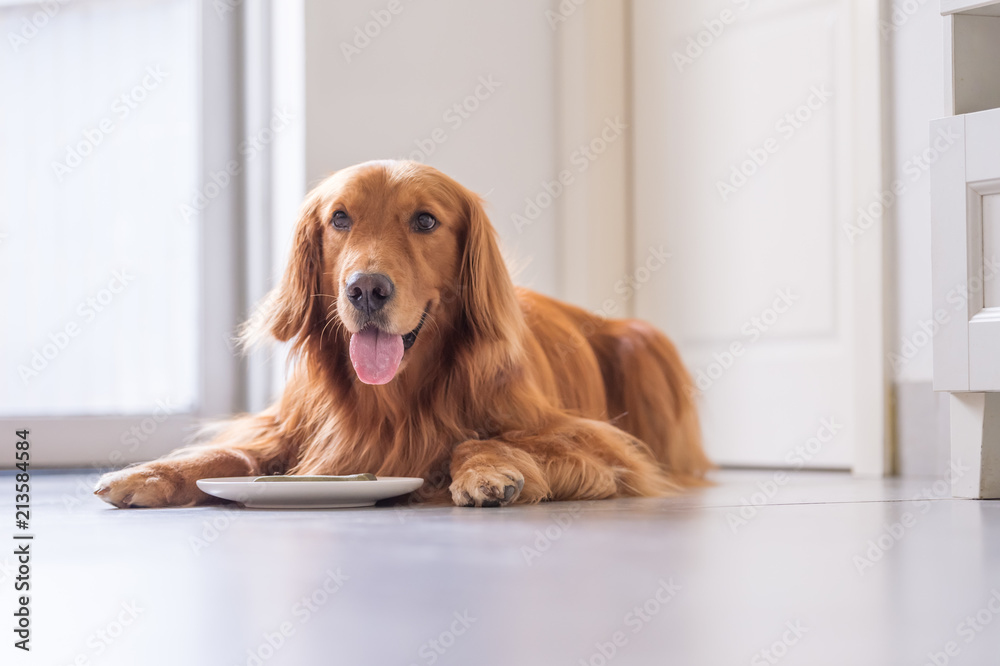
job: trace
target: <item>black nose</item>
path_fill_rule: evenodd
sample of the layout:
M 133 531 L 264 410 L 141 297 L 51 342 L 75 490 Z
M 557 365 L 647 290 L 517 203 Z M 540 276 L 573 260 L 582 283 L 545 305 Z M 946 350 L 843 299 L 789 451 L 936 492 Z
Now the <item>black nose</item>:
M 394 286 L 391 280 L 383 274 L 371 273 L 354 273 L 348 279 L 346 285 L 347 297 L 355 308 L 369 315 L 380 310 L 391 298 L 394 292 Z

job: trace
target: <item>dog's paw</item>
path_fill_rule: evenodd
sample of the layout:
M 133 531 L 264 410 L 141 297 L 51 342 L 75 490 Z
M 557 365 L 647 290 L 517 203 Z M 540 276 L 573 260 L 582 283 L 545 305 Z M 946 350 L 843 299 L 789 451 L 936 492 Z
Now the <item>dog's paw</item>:
M 454 478 L 450 486 L 453 502 L 459 506 L 495 507 L 509 505 L 518 498 L 524 486 L 524 477 L 518 470 L 509 466 L 500 467 L 491 465 L 470 465 L 461 470 Z
M 187 482 L 182 473 L 165 463 L 149 463 L 105 474 L 100 478 L 95 487 L 94 494 L 103 500 L 119 508 L 146 508 L 184 505 L 189 503 Z

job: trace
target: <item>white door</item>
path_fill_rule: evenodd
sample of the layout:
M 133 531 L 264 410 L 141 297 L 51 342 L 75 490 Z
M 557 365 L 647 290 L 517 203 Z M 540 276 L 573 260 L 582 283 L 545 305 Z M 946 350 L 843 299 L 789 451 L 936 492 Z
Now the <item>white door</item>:
M 664 328 L 678 343 L 699 388 L 706 443 L 711 458 L 724 465 L 842 468 L 878 473 L 885 470 L 881 290 L 881 212 L 892 203 L 879 188 L 877 3 L 848 0 L 752 2 L 748 0 L 671 3 L 637 0 L 633 15 L 635 228 L 632 251 L 635 314 Z M 664 250 L 671 256 L 663 263 L 654 258 Z M 858 213 L 859 206 L 874 218 L 871 223 Z

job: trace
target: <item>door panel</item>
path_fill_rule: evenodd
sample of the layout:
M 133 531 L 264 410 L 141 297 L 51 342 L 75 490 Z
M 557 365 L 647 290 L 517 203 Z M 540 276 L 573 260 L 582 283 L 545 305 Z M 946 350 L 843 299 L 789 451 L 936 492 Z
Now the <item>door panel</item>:
M 850 240 L 841 229 L 858 205 L 877 201 L 878 189 L 871 186 L 865 201 L 854 190 L 856 85 L 852 60 L 853 10 L 850 1 L 761 3 L 715 1 L 707 3 L 636 2 L 634 12 L 636 230 L 632 256 L 641 258 L 660 245 L 673 254 L 669 263 L 636 293 L 636 314 L 664 328 L 678 343 L 699 386 L 706 445 L 714 461 L 732 465 L 798 465 L 850 469 L 860 420 L 855 403 L 855 243 L 880 243 L 878 227 Z M 873 321 L 872 335 L 880 336 L 881 322 Z M 810 441 L 806 457 L 794 453 Z

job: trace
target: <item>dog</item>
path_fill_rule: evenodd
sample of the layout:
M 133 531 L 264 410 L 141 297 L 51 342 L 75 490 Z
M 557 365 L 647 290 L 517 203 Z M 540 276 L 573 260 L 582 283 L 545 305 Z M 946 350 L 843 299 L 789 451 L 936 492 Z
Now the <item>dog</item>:
M 701 483 L 712 466 L 703 450 L 691 379 L 671 341 L 652 326 L 639 320 L 611 320 L 514 285 L 480 198 L 438 170 L 412 161 L 374 161 L 336 171 L 307 195 L 294 234 L 289 264 L 278 286 L 266 297 L 242 334 L 249 343 L 269 336 L 290 345 L 289 377 L 281 397 L 266 411 L 226 421 L 209 441 L 185 447 L 164 458 L 103 475 L 94 493 L 116 507 L 192 506 L 216 501 L 196 488 L 197 478 L 279 475 L 336 475 L 372 472 L 379 476 L 420 476 L 427 481 L 415 499 L 487 507 L 555 500 L 583 500 L 633 496 L 664 496 Z

